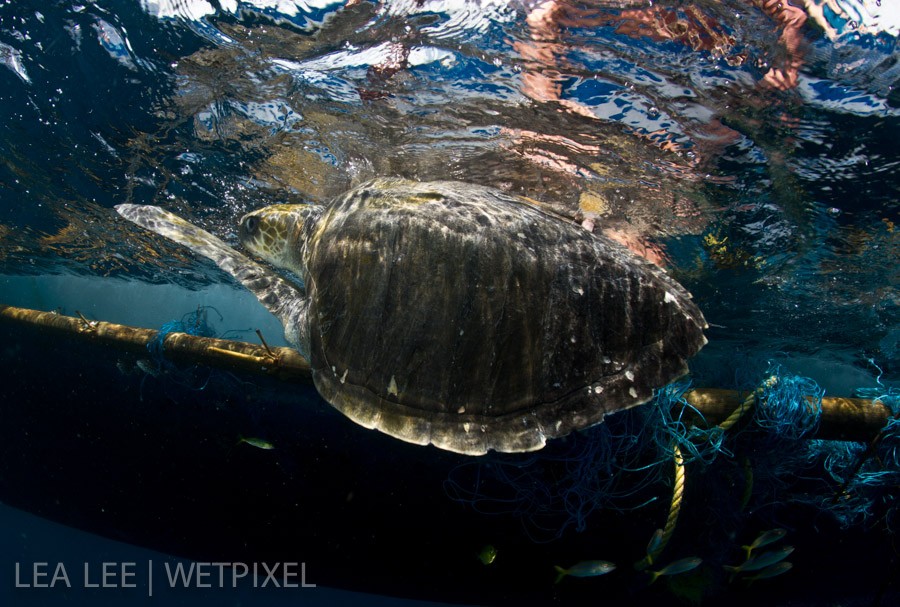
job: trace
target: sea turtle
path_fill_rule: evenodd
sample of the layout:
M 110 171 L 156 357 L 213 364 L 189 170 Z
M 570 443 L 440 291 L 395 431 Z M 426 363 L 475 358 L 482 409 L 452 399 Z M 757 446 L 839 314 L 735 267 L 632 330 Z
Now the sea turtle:
M 649 401 L 654 390 L 687 372 L 686 360 L 705 344 L 705 319 L 688 292 L 665 272 L 616 243 L 557 216 L 524 199 L 491 188 L 460 182 L 422 182 L 377 178 L 323 205 L 275 205 L 252 212 L 242 218 L 238 235 L 244 248 L 275 266 L 295 273 L 302 286 L 239 253 L 211 234 L 155 206 L 117 205 L 120 215 L 208 257 L 248 288 L 283 323 L 287 339 L 309 359 L 315 385 L 323 398 L 355 422 L 407 441 L 467 454 L 539 450 L 547 440 L 602 422 L 604 415 Z

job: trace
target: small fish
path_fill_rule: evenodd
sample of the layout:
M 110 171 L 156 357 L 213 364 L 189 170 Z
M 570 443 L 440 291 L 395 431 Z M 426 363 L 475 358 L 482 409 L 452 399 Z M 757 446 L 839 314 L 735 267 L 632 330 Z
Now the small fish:
M 787 572 L 793 567 L 792 563 L 787 561 L 783 561 L 767 567 L 763 569 L 754 575 L 744 578 L 749 582 L 762 579 L 766 579 L 778 576 Z
M 749 559 L 753 550 L 773 543 L 781 539 L 786 535 L 787 531 L 779 528 L 763 532 L 749 545 L 741 546 L 746 552 L 746 558 Z
M 616 568 L 615 564 L 607 561 L 597 560 L 587 560 L 578 563 L 567 569 L 557 566 L 554 567 L 558 574 L 555 583 L 559 583 L 565 576 L 569 575 L 575 577 L 590 577 L 603 575 L 612 571 Z
M 258 438 L 248 437 L 240 437 L 238 443 L 239 444 L 244 443 L 263 450 L 272 450 L 275 448 L 274 444 L 264 439 Z
M 650 572 L 651 578 L 649 583 L 652 584 L 657 578 L 661 576 L 676 575 L 690 571 L 696 568 L 702 563 L 702 559 L 697 557 L 688 557 L 673 562 L 659 570 Z
M 160 374 L 160 369 L 159 365 L 154 365 L 150 360 L 144 359 L 139 359 L 135 362 L 135 366 L 146 374 L 157 378 Z
M 495 560 L 497 556 L 497 552 L 496 548 L 492 545 L 488 544 L 483 547 L 477 556 L 477 557 L 484 565 L 488 565 L 492 564 Z
M 662 543 L 663 535 L 663 529 L 657 529 L 652 536 L 646 550 L 647 554 L 647 561 L 652 564 L 655 553 L 658 551 Z
M 781 549 L 765 552 L 750 558 L 740 565 L 736 566 L 725 566 L 725 569 L 734 573 L 756 571 L 763 569 L 769 566 L 780 562 L 793 552 L 794 547 L 790 546 L 786 546 Z

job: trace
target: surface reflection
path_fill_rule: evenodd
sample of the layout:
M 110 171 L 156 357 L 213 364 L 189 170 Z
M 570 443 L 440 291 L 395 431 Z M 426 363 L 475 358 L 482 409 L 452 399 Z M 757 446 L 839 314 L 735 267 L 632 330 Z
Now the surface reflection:
M 757 326 L 721 295 L 721 286 L 735 280 L 763 313 L 797 309 L 828 319 L 836 318 L 831 299 L 851 305 L 853 318 L 877 342 L 896 316 L 895 306 L 865 307 L 870 293 L 883 293 L 880 302 L 894 299 L 889 267 L 895 257 L 896 187 L 897 80 L 896 17 L 882 5 L 854 0 L 538 1 L 431 1 L 147 0 L 138 3 L 110 0 L 86 5 L 1 4 L 0 59 L 10 86 L 0 99 L 10 118 L 0 144 L 3 155 L 0 260 L 6 273 L 53 272 L 126 276 L 198 287 L 224 278 L 186 253 L 125 228 L 109 209 L 122 202 L 160 204 L 234 242 L 237 217 L 266 203 L 323 201 L 373 177 L 396 176 L 422 180 L 453 179 L 489 185 L 526 196 L 589 229 L 607 234 L 684 280 L 729 327 Z M 825 289 L 836 271 L 863 277 L 845 289 Z

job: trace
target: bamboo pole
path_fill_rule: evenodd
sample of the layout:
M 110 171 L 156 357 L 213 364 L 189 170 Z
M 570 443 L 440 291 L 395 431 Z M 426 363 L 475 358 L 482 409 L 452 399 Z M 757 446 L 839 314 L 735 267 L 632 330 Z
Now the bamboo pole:
M 887 422 L 891 415 L 890 409 L 881 402 L 857 398 L 827 396 L 822 398 L 822 412 L 820 420 L 820 426 L 815 438 L 863 442 L 867 442 L 877 435 Z M 717 425 L 724 421 L 734 411 L 743 404 L 744 399 L 748 393 L 732 390 L 712 388 L 700 388 L 685 393 L 685 400 L 700 411 L 709 425 Z
M 255 374 L 270 375 L 285 381 L 311 382 L 310 364 L 294 349 L 283 347 L 271 347 L 237 341 L 195 336 L 182 333 L 168 333 L 163 342 L 165 356 L 176 363 L 202 364 Z M 147 353 L 146 346 L 158 337 L 158 330 L 139 328 L 40 311 L 4 305 L 0 305 L 0 319 L 68 337 L 86 340 L 102 345 L 109 345 L 136 353 Z M 822 415 L 816 438 L 868 442 L 878 435 L 890 417 L 890 409 L 881 402 L 863 399 L 825 396 L 822 400 Z M 728 418 L 744 401 L 747 394 L 732 390 L 709 388 L 697 388 L 685 394 L 685 399 L 702 414 L 708 425 L 716 425 Z
M 166 357 L 176 363 L 197 363 L 237 371 L 274 376 L 281 380 L 311 382 L 309 363 L 296 350 L 285 347 L 270 347 L 245 342 L 196 336 L 174 332 L 166 335 L 162 345 Z M 45 312 L 4 305 L 0 305 L 0 318 L 20 324 L 31 326 L 62 336 L 85 340 L 101 345 L 113 346 L 135 353 L 147 354 L 147 345 L 157 338 L 160 331 L 61 315 L 54 312 Z

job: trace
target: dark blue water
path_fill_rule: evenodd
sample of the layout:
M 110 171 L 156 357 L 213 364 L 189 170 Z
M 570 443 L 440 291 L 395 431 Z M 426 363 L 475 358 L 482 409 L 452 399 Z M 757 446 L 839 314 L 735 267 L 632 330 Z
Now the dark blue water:
M 394 1 L 352 3 L 200 0 L 0 2 L 0 302 L 155 328 L 208 304 L 217 332 L 252 340 L 254 326 L 278 343 L 278 326 L 215 266 L 118 218 L 114 204 L 160 204 L 235 244 L 238 217 L 267 203 L 324 201 L 376 175 L 483 183 L 535 199 L 661 264 L 691 291 L 710 323 L 709 343 L 692 364 L 692 379 L 702 385 L 746 389 L 760 384 L 771 364 L 814 381 L 829 394 L 849 396 L 857 389 L 896 395 L 900 367 L 897 245 L 900 125 L 898 7 L 884 0 L 807 1 L 805 11 L 740 0 L 536 3 Z M 528 595 L 564 604 L 603 595 L 671 600 L 695 596 L 672 581 L 645 590 L 625 575 L 664 516 L 671 481 L 660 476 L 622 491 L 628 498 L 578 518 L 553 486 L 576 476 L 569 464 L 523 473 L 503 459 L 492 471 L 497 487 L 477 488 L 464 458 L 404 445 L 353 426 L 319 400 L 311 388 L 285 388 L 194 369 L 157 377 L 115 351 L 99 353 L 5 329 L 0 354 L 4 376 L 0 488 L 3 552 L 0 595 L 18 603 L 116 604 L 119 598 L 157 603 L 316 601 L 376 601 L 323 589 L 327 586 L 429 600 L 477 603 L 525 602 Z M 815 605 L 823 596 L 807 588 L 850 567 L 862 582 L 840 595 L 847 604 L 873 604 L 898 591 L 895 525 L 885 491 L 872 496 L 872 516 L 848 521 L 819 503 L 828 472 L 789 470 L 802 481 L 789 489 L 760 480 L 756 510 L 739 515 L 717 497 L 745 462 L 766 461 L 758 445 L 710 471 L 682 530 L 677 551 L 716 564 L 706 597 L 741 594 L 719 574 L 730 542 L 745 543 L 759 530 L 786 525 L 796 546 L 791 573 L 754 583 L 749 600 Z M 172 562 L 211 561 L 306 561 L 320 588 L 262 597 L 245 587 L 143 597 L 142 591 L 15 589 L 14 562 Z M 552 566 L 588 558 L 616 559 L 618 578 L 571 580 L 554 587 Z M 559 461 L 600 456 L 576 439 L 550 454 Z M 246 435 L 276 437 L 275 454 L 234 447 Z M 495 567 L 484 567 L 474 556 L 494 542 L 500 555 Z M 463 504 L 445 489 L 448 478 L 468 483 Z M 715 532 L 702 529 L 706 511 L 723 522 Z M 526 505 L 521 499 L 523 483 L 541 484 Z M 658 499 L 629 518 L 621 511 Z M 512 475 L 519 498 L 503 488 Z

